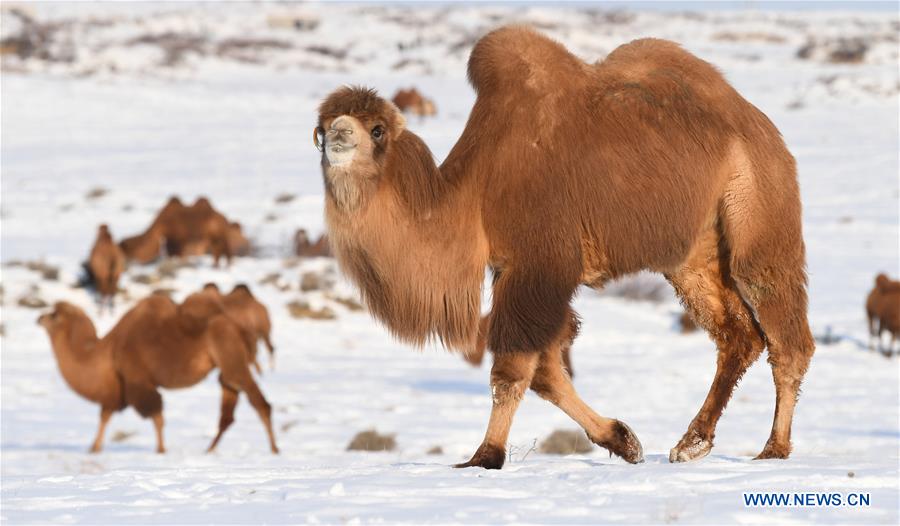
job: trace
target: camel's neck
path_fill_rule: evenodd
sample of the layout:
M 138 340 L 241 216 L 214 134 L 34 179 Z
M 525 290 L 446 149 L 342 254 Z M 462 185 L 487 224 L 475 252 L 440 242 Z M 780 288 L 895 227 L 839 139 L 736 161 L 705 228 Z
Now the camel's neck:
M 108 346 L 102 344 L 95 335 L 91 336 L 66 331 L 54 336 L 51 341 L 54 354 L 61 373 L 69 386 L 80 395 L 92 401 L 100 402 L 109 397 L 110 391 L 116 387 L 118 380 L 113 367 L 112 353 Z
M 369 311 L 380 320 L 400 339 L 418 345 L 434 339 L 449 348 L 466 350 L 474 346 L 480 312 L 481 288 L 488 256 L 487 242 L 482 228 L 479 192 L 469 181 L 422 180 L 441 176 L 426 148 L 427 156 L 418 152 L 405 152 L 413 158 L 387 165 L 394 171 L 385 174 L 386 181 L 362 209 L 353 214 L 343 213 L 331 199 L 326 202 L 326 215 L 332 247 L 344 272 L 359 286 Z M 416 173 L 401 173 L 411 164 Z M 429 167 L 424 173 L 421 165 Z

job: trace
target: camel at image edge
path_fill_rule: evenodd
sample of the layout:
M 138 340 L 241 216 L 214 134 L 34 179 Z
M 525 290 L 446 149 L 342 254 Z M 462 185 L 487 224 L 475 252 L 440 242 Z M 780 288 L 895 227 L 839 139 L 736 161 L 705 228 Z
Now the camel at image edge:
M 39 317 L 38 322 L 46 330 L 61 373 L 69 387 L 82 397 L 101 406 L 99 429 L 90 452 L 101 451 L 106 426 L 113 413 L 131 406 L 144 418 L 152 419 L 156 432 L 158 453 L 165 452 L 163 433 L 163 400 L 157 388 L 176 389 L 190 387 L 200 382 L 214 369 L 219 368 L 222 392 L 219 431 L 207 450 L 212 452 L 233 420 L 239 393 L 244 392 L 262 420 L 273 453 L 278 453 L 271 422 L 271 408 L 252 376 L 249 365 L 255 354 L 238 324 L 226 315 L 220 300 L 213 293 L 194 293 L 178 305 L 163 294 L 154 294 L 139 302 L 122 317 L 106 336 L 99 338 L 89 317 L 78 307 L 66 302 L 56 303 L 50 312 Z
M 531 29 L 515 26 L 494 30 L 475 43 L 468 64 L 468 76 L 477 97 L 462 135 L 439 168 L 425 143 L 407 128 L 399 109 L 368 88 L 340 87 L 321 102 L 314 140 L 320 150 L 326 195 L 326 223 L 331 247 L 344 273 L 359 287 L 367 307 L 398 339 L 418 346 L 435 339 L 448 348 L 468 352 L 476 345 L 485 267 L 493 272 L 492 300 L 485 343 L 495 356 L 490 379 L 493 403 L 485 439 L 465 466 L 501 468 L 511 421 L 526 390 L 530 388 L 572 417 L 594 442 L 631 463 L 643 461 L 643 450 L 635 433 L 620 420 L 599 415 L 580 399 L 563 367 L 561 355 L 577 335 L 580 320 L 570 305 L 578 285 L 600 288 L 611 279 L 646 269 L 664 274 L 696 322 L 708 332 L 718 349 L 717 370 L 705 401 L 668 457 L 673 463 L 701 458 L 711 451 L 717 423 L 738 381 L 766 348 L 777 395 L 770 437 L 756 458 L 787 458 L 791 450 L 791 425 L 801 383 L 815 348 L 808 325 L 805 258 L 795 161 L 769 118 L 738 94 L 714 67 L 669 41 L 643 38 L 619 47 L 601 62 L 586 64 L 556 42 Z

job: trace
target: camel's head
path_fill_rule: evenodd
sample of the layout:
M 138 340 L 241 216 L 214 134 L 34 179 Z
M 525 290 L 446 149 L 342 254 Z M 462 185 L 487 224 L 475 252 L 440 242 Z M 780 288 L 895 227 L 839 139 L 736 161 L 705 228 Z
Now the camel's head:
M 101 224 L 98 228 L 98 239 L 112 239 L 111 233 L 107 224 Z
M 68 334 L 69 339 L 74 338 L 84 342 L 97 339 L 96 331 L 92 322 L 83 310 L 76 306 L 67 302 L 57 302 L 51 311 L 40 316 L 37 321 L 39 325 L 43 326 L 51 338 L 61 334 Z
M 405 119 L 394 104 L 378 96 L 374 90 L 360 87 L 342 87 L 327 97 L 319 107 L 318 125 L 314 131 L 314 143 L 322 153 L 321 160 L 327 195 L 342 209 L 349 211 L 355 210 L 374 192 L 394 142 L 398 140 L 405 128 Z

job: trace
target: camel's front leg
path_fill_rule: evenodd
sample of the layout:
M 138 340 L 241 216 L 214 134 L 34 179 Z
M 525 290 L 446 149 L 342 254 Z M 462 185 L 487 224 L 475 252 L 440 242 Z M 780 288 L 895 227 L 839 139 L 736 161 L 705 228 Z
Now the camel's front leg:
M 97 434 L 90 450 L 91 453 L 98 453 L 102 450 L 105 431 L 107 425 L 114 411 L 106 407 L 102 407 L 101 410 L 100 420 Z
M 491 372 L 491 390 L 493 403 L 488 428 L 483 442 L 469 461 L 455 466 L 459 468 L 477 466 L 489 469 L 500 469 L 504 464 L 506 452 L 505 447 L 514 415 L 531 381 L 537 366 L 539 354 L 535 352 L 507 352 L 496 354 Z

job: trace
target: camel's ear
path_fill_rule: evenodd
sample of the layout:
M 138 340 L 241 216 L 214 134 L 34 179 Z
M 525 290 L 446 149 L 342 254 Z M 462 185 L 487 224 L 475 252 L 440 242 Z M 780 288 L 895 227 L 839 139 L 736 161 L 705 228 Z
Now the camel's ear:
M 394 117 L 394 121 L 391 127 L 396 131 L 398 136 L 402 133 L 405 128 L 406 124 L 406 120 L 404 115 L 398 106 L 391 101 L 385 101 L 386 103 L 393 112 Z

